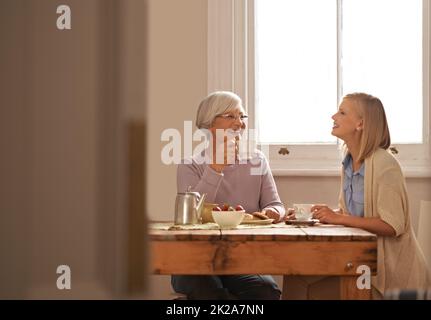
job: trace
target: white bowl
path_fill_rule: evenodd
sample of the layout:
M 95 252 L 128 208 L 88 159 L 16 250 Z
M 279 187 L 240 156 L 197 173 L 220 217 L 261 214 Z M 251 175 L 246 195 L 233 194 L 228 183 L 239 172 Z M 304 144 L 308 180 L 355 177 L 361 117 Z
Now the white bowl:
M 223 229 L 229 229 L 236 228 L 243 220 L 245 216 L 245 210 L 240 210 L 242 211 L 212 211 L 212 215 L 215 222 L 216 223 Z

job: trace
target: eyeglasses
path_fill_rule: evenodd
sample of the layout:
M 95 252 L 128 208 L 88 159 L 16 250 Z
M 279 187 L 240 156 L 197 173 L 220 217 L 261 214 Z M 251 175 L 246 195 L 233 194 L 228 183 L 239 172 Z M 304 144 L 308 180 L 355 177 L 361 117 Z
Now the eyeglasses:
M 216 117 L 220 117 L 226 120 L 230 121 L 234 121 L 238 119 L 242 121 L 243 122 L 247 121 L 248 117 L 248 115 L 244 115 L 242 114 L 238 116 L 235 116 L 231 114 L 221 114 L 223 115 L 219 115 Z

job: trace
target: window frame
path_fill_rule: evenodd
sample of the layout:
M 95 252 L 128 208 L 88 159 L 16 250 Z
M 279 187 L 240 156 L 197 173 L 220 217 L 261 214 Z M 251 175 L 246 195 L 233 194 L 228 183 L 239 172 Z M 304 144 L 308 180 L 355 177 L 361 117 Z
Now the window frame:
M 254 0 L 208 0 L 208 80 L 207 85 L 208 93 L 218 90 L 228 90 L 237 93 L 242 99 L 249 116 L 249 124 L 250 128 L 255 128 L 254 79 Z M 340 176 L 341 151 L 340 141 L 336 144 L 310 144 L 260 145 L 260 147 L 267 155 L 273 174 L 280 176 Z M 393 144 L 398 152 L 396 157 L 401 164 L 406 177 L 431 177 L 431 163 L 430 132 L 431 116 L 430 109 L 431 93 L 430 86 L 431 62 L 430 48 L 431 38 L 430 23 L 431 11 L 430 0 L 422 0 L 423 8 L 423 144 Z M 284 155 L 279 153 L 281 148 L 287 148 L 290 154 Z M 340 83 L 337 87 L 338 99 L 340 101 Z M 339 22 L 341 12 L 337 13 Z M 339 9 L 341 0 L 337 0 Z

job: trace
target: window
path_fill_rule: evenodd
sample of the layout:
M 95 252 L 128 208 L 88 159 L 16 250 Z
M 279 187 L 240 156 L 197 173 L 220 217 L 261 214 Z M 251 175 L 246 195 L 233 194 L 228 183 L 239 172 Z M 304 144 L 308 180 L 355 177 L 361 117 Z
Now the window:
M 225 0 L 219 1 L 209 0 L 208 91 L 219 89 L 234 90 L 245 99 L 252 122 L 258 130 L 258 139 L 262 146 L 269 146 L 269 157 L 274 174 L 338 174 L 340 161 L 338 142 L 330 133 L 332 124 L 331 115 L 335 113 L 340 100 L 346 93 L 361 91 L 373 94 L 382 99 L 387 113 L 393 144 L 399 152 L 397 156 L 409 176 L 430 176 L 429 119 L 429 76 L 430 72 L 429 39 L 429 0 L 340 0 L 336 1 L 302 0 Z M 212 49 L 217 47 L 217 40 L 226 52 L 216 55 Z M 283 146 L 290 152 L 286 155 L 278 152 Z
M 259 132 L 259 143 L 336 143 L 336 139 L 330 133 L 331 124 L 330 117 L 337 107 L 337 1 L 307 0 L 274 0 L 268 1 L 257 0 L 255 7 L 255 40 L 256 88 L 255 93 L 256 121 Z

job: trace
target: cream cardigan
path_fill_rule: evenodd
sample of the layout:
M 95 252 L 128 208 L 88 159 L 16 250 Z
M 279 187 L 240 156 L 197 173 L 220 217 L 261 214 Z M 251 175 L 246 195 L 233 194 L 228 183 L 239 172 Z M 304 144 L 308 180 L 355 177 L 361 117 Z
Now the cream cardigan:
M 378 236 L 377 267 L 377 276 L 373 276 L 372 285 L 383 295 L 387 290 L 400 289 L 418 289 L 431 287 L 431 274 L 426 265 L 425 259 L 416 239 L 410 220 L 408 199 L 405 182 L 399 163 L 387 150 L 379 149 L 365 160 L 364 195 L 364 217 L 378 217 L 393 227 L 396 233 L 394 237 Z M 344 197 L 343 185 L 344 175 L 344 170 L 342 170 L 341 177 L 340 208 L 347 212 Z

